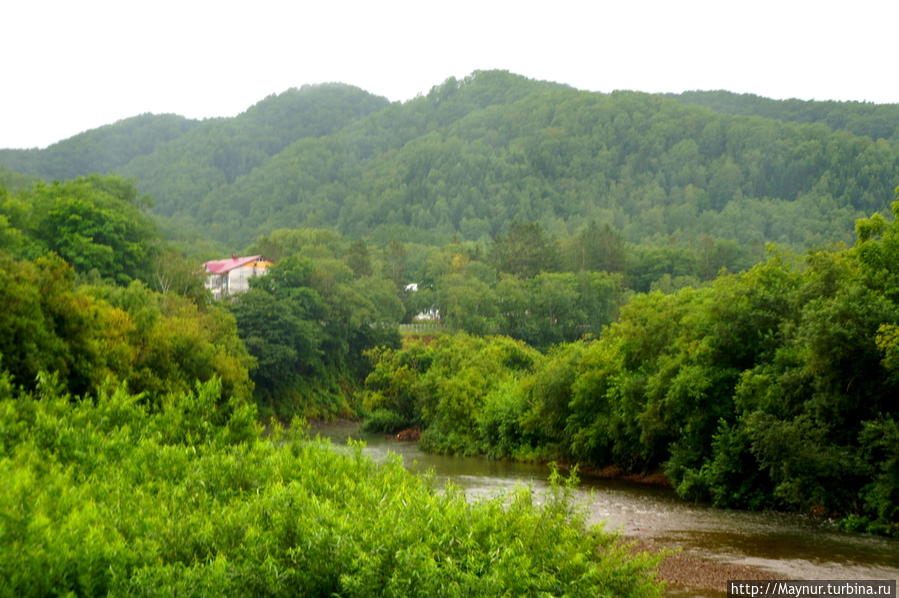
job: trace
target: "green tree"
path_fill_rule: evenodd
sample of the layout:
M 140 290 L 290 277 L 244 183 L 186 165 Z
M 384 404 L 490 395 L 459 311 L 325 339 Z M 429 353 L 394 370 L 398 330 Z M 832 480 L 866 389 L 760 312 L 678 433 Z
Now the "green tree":
M 370 368 L 363 352 L 377 346 L 398 346 L 399 338 L 396 326 L 403 314 L 404 308 L 391 281 L 369 277 L 355 278 L 353 272 L 342 260 L 331 258 L 312 260 L 294 253 L 284 256 L 262 276 L 251 279 L 251 290 L 237 297 L 229 307 L 236 317 L 239 332 L 249 351 L 259 362 L 253 374 L 260 402 L 280 416 L 298 414 L 320 417 L 352 416 L 350 404 L 352 390 L 360 383 Z
M 575 236 L 570 242 L 565 253 L 572 270 L 577 271 L 582 270 L 624 273 L 627 268 L 627 252 L 622 237 L 607 224 L 600 227 L 595 221 L 591 221 L 588 225 Z
M 291 398 L 298 400 L 295 394 L 298 387 L 302 386 L 304 379 L 321 375 L 323 371 L 322 356 L 319 348 L 321 332 L 315 322 L 302 317 L 302 310 L 289 299 L 281 299 L 260 289 L 252 289 L 239 297 L 230 308 L 235 317 L 240 335 L 257 364 L 252 373 L 252 378 L 265 403 L 270 404 L 280 400 L 289 403 Z
M 487 284 L 475 279 L 467 278 L 459 274 L 450 274 L 442 279 L 438 291 L 438 302 L 443 320 L 453 328 L 477 335 L 489 334 L 496 331 L 498 311 L 493 291 Z
M 370 256 L 367 246 L 364 241 L 356 240 L 350 245 L 347 256 L 347 264 L 353 271 L 356 277 L 361 277 L 370 276 L 373 272 Z
M 138 278 L 150 282 L 152 265 L 158 246 L 158 237 L 153 222 L 144 212 L 144 200 L 130 182 L 114 177 L 91 176 L 64 183 L 39 184 L 25 196 L 32 207 L 27 224 L 27 231 L 47 249 L 57 253 L 81 272 L 95 271 L 101 276 L 123 284 Z
M 554 242 L 547 238 L 540 224 L 535 222 L 524 223 L 520 222 L 513 222 L 505 235 L 499 234 L 495 236 L 491 250 L 491 260 L 498 271 L 515 275 L 524 278 L 530 278 L 541 272 L 557 269 L 558 253 Z

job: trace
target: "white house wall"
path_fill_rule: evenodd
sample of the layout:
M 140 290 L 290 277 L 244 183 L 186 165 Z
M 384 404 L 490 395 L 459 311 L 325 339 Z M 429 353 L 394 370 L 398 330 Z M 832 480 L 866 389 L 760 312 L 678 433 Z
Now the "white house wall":
M 249 290 L 249 279 L 265 271 L 257 268 L 252 263 L 240 267 L 230 271 L 228 277 L 228 294 L 234 294 L 244 292 Z

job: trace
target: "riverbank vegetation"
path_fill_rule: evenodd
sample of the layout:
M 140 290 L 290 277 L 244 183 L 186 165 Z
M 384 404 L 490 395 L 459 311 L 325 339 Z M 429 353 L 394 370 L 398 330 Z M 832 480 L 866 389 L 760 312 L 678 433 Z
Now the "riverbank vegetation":
M 372 425 L 423 427 L 423 445 L 432 450 L 513 458 L 562 458 L 595 466 L 615 465 L 637 473 L 663 469 L 681 496 L 730 507 L 787 509 L 835 517 L 847 528 L 899 535 L 899 435 L 899 361 L 896 356 L 899 325 L 899 230 L 897 201 L 892 222 L 878 215 L 857 221 L 857 243 L 850 249 L 811 252 L 800 256 L 773 250 L 767 260 L 740 274 L 722 274 L 706 287 L 633 295 L 599 337 L 555 345 L 545 356 L 512 339 L 444 335 L 428 343 L 410 343 L 402 349 L 371 352 L 375 370 L 368 377 L 365 405 L 373 414 Z
M 4 580 L 0 596 L 99 595 L 138 596 L 499 596 L 503 595 L 658 596 L 651 557 L 632 553 L 612 536 L 585 527 L 560 487 L 539 505 L 527 490 L 471 504 L 456 488 L 439 493 L 428 480 L 408 473 L 397 459 L 381 466 L 362 456 L 360 446 L 350 457 L 306 436 L 300 427 L 262 437 L 253 405 L 236 397 L 224 398 L 218 378 L 199 385 L 192 392 L 165 395 L 157 402 L 106 384 L 79 398 L 61 392 L 53 376 L 42 376 L 34 392 L 15 390 L 6 372 L 0 378 L 0 474 L 6 482 L 0 487 L 0 576 Z
M 572 237 L 555 238 L 536 223 L 515 223 L 490 243 L 458 240 L 441 247 L 393 242 L 380 246 L 321 229 L 273 231 L 249 249 L 277 260 L 267 276 L 254 280 L 253 289 L 227 304 L 212 304 L 187 259 L 159 237 L 134 186 L 121 179 L 96 176 L 2 194 L 4 314 L 0 315 L 2 365 L 15 386 L 32 393 L 41 374 L 56 373 L 61 392 L 82 396 L 108 380 L 152 402 L 218 379 L 225 399 L 253 400 L 262 416 L 368 417 L 368 427 L 389 431 L 420 426 L 425 449 L 519 459 L 556 459 L 641 473 L 663 470 L 682 496 L 731 507 L 788 509 L 836 517 L 848 528 L 895 534 L 897 517 L 896 439 L 897 351 L 897 224 L 878 215 L 858 221 L 855 247 L 796 254 L 772 248 L 765 260 L 749 268 L 746 254 L 721 241 L 677 248 L 627 244 L 613 228 L 589 223 Z M 401 346 L 396 324 L 422 314 L 439 314 L 441 335 Z M 418 279 L 416 291 L 403 283 Z
M 398 460 L 377 466 L 357 450 L 348 456 L 307 435 L 300 421 L 287 428 L 272 424 L 264 435 L 258 404 L 271 412 L 271 400 L 301 384 L 323 389 L 365 365 L 357 351 L 382 343 L 389 347 L 403 308 L 393 286 L 369 277 L 362 259 L 351 260 L 356 270 L 320 255 L 317 262 L 285 254 L 256 288 L 229 306 L 211 303 L 198 278 L 175 249 L 159 238 L 132 185 L 118 178 L 93 177 L 0 194 L 0 400 L 0 596 L 78 595 L 83 596 L 500 596 L 505 595 L 658 596 L 654 558 L 634 552 L 615 537 L 587 527 L 559 482 L 548 498 L 536 501 L 527 489 L 471 503 L 458 488 L 435 489 L 431 480 L 409 474 Z M 324 403 L 301 393 L 281 399 L 289 407 L 316 408 Z

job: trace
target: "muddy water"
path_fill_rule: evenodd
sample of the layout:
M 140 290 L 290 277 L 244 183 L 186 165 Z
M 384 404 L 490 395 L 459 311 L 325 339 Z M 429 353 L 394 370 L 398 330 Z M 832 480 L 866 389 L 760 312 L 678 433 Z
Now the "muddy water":
M 654 544 L 681 549 L 685 555 L 721 564 L 753 567 L 777 577 L 792 579 L 899 579 L 899 540 L 865 536 L 835 531 L 822 522 L 796 515 L 766 512 L 760 513 L 715 509 L 682 501 L 671 490 L 619 481 L 590 479 L 582 482 L 575 497 L 588 511 L 591 523 L 604 522 L 606 529 L 621 531 L 624 535 Z M 349 436 L 366 441 L 365 453 L 382 462 L 390 452 L 401 455 L 406 467 L 415 472 L 432 471 L 438 487 L 449 481 L 464 488 L 469 497 L 489 496 L 519 484 L 530 484 L 538 494 L 546 488 L 547 468 L 540 465 L 425 454 L 415 444 L 387 440 L 381 435 L 363 434 L 350 425 L 316 428 L 316 433 L 331 439 L 335 446 L 342 446 Z M 725 590 L 713 591 L 673 586 L 668 593 L 672 596 L 723 596 Z

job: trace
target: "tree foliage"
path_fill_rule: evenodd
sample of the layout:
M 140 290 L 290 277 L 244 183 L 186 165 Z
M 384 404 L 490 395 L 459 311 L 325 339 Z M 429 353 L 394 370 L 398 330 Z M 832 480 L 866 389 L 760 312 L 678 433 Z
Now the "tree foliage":
M 43 257 L 33 262 L 14 260 L 0 252 L 0 295 L 6 308 L 0 317 L 0 364 L 16 385 L 32 390 L 41 375 L 54 372 L 62 388 L 74 394 L 82 394 L 96 388 L 109 378 L 125 383 L 133 393 L 146 392 L 148 400 L 159 400 L 168 394 L 189 391 L 197 381 L 220 380 L 226 396 L 248 397 L 252 391 L 247 369 L 253 364 L 238 336 L 233 319 L 220 308 L 201 308 L 188 299 L 175 295 L 159 295 L 136 280 L 127 287 L 79 284 L 70 266 L 57 256 Z
M 858 242 L 850 249 L 810 252 L 801 258 L 777 252 L 744 273 L 721 275 L 706 287 L 634 295 L 598 338 L 558 345 L 545 356 L 531 358 L 526 367 L 489 361 L 468 337 L 445 337 L 427 348 L 411 346 L 401 351 L 375 354 L 375 369 L 368 381 L 371 405 L 391 410 L 427 428 L 424 435 L 452 441 L 425 443 L 434 448 L 522 458 L 561 457 L 595 466 L 616 465 L 632 471 L 664 471 L 681 496 L 708 500 L 719 506 L 787 509 L 837 517 L 849 528 L 897 535 L 896 443 L 899 317 L 896 273 L 899 262 L 899 204 L 895 202 L 893 221 L 878 215 L 858 221 Z M 463 423 L 454 430 L 432 415 L 441 401 L 460 406 L 452 419 Z M 541 291 L 566 317 L 577 309 L 563 293 Z M 522 301 L 530 295 L 504 280 L 505 296 Z M 542 285 L 555 284 L 557 275 L 541 275 L 530 279 Z M 479 342 L 498 347 L 511 341 L 496 338 Z M 497 368 L 472 374 L 471 368 Z M 539 312 L 539 301 L 529 309 Z
M 252 279 L 250 291 L 235 298 L 228 308 L 236 319 L 239 333 L 258 365 L 252 374 L 261 404 L 283 417 L 298 414 L 317 417 L 352 416 L 351 391 L 361 380 L 369 367 L 362 352 L 379 345 L 397 346 L 398 342 L 396 326 L 403 314 L 403 308 L 392 284 L 386 280 L 369 277 L 357 277 L 344 261 L 335 257 L 321 257 L 315 261 L 290 250 L 291 244 L 305 236 L 309 240 L 309 231 L 283 231 L 271 238 L 260 240 L 260 244 L 274 250 L 282 257 L 264 276 Z
M 143 114 L 84 132 L 40 150 L 36 149 L 20 150 L 0 150 L 0 163 L 15 171 L 51 180 L 71 179 L 95 173 L 110 173 L 140 156 L 152 153 L 168 142 L 178 138 L 198 125 L 197 121 L 170 114 L 159 115 Z
M 707 107 L 719 112 L 738 115 L 757 116 L 804 123 L 822 123 L 834 130 L 845 130 L 857 135 L 864 135 L 876 139 L 899 139 L 899 107 L 895 104 L 880 105 L 864 102 L 808 101 L 793 99 L 783 101 L 773 100 L 750 94 L 739 94 L 723 91 L 692 91 L 673 96 L 680 101 Z
M 461 80 L 449 79 L 425 95 L 399 105 L 341 84 L 309 87 L 270 97 L 235 118 L 204 121 L 163 142 L 146 144 L 146 151 L 122 152 L 128 161 L 104 168 L 140 180 L 138 188 L 154 197 L 157 213 L 201 230 L 229 246 L 240 247 L 278 227 L 331 227 L 354 238 L 366 236 L 448 241 L 455 235 L 471 241 L 508 235 L 507 223 L 539 223 L 554 236 L 570 235 L 588 221 L 610 226 L 629 241 L 659 244 L 672 237 L 694 241 L 706 235 L 757 246 L 770 241 L 805 249 L 840 240 L 850 243 L 853 219 L 887 208 L 883 200 L 897 184 L 894 106 L 764 100 L 759 98 L 705 95 L 715 110 L 700 106 L 701 96 L 672 97 L 631 92 L 590 93 L 497 71 L 479 71 Z M 25 173 L 24 162 L 50 160 L 51 149 L 0 153 L 0 165 Z M 76 166 L 74 161 L 66 176 L 104 170 L 102 161 Z M 92 147 L 103 147 L 103 138 L 77 140 Z
M 28 242 L 6 247 L 21 257 L 35 257 L 47 251 L 55 252 L 82 273 L 94 272 L 101 277 L 122 283 L 137 279 L 151 281 L 152 264 L 159 250 L 158 237 L 154 223 L 145 212 L 145 198 L 140 195 L 132 183 L 121 178 L 93 175 L 66 182 L 49 184 L 38 183 L 32 189 L 22 192 L 0 204 L 0 213 L 14 226 L 28 237 Z
M 141 596 L 449 596 L 566 595 L 659 596 L 660 588 L 654 579 L 654 561 L 644 554 L 634 554 L 615 537 L 584 526 L 584 518 L 573 509 L 561 486 L 538 504 L 526 489 L 473 504 L 455 487 L 439 493 L 426 479 L 409 474 L 397 459 L 379 466 L 363 456 L 359 446 L 349 456 L 306 436 L 298 427 L 263 437 L 251 405 L 238 399 L 224 400 L 214 379 L 153 408 L 120 388 L 102 386 L 94 395 L 74 399 L 55 390 L 52 377 L 45 377 L 33 394 L 14 392 L 6 374 L 0 375 L 0 529 L 0 596 L 92 595 Z

